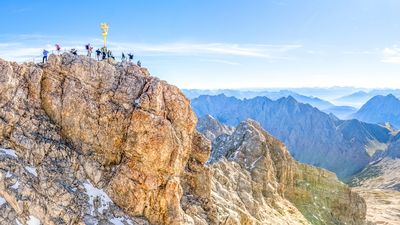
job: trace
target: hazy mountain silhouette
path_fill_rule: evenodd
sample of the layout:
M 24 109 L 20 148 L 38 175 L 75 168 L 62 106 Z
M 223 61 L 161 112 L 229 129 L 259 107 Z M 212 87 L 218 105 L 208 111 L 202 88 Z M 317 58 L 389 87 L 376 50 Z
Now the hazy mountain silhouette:
M 380 123 L 382 124 L 388 122 L 396 128 L 400 128 L 400 101 L 394 95 L 390 94 L 386 96 L 379 95 L 372 98 L 360 108 L 354 116 L 356 118 L 362 121 L 374 123 Z

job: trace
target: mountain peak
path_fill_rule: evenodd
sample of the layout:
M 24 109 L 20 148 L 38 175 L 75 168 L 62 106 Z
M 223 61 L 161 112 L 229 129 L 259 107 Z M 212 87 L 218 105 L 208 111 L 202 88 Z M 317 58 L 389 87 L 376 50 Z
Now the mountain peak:
M 394 94 L 390 94 L 385 96 L 381 95 L 375 96 L 365 103 L 356 113 L 354 117 L 362 121 L 374 123 L 385 124 L 388 122 L 396 128 L 400 128 L 400 100 L 393 95 Z

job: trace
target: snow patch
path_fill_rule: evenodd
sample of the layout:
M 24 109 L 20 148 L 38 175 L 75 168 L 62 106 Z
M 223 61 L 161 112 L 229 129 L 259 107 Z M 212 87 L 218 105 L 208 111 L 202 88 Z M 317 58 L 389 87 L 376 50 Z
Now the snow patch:
M 125 225 L 124 221 L 125 222 L 129 224 L 129 225 L 133 225 L 131 221 L 129 221 L 122 217 L 118 217 L 116 218 L 110 219 L 110 222 L 115 225 Z
M 18 181 L 13 185 L 10 187 L 13 189 L 18 189 L 20 185 L 19 181 Z
M 12 174 L 8 171 L 7 170 L 6 177 L 7 178 L 13 177 L 12 176 Z
M 258 158 L 251 164 L 250 169 L 254 169 L 255 165 L 263 156 L 261 156 Z
M 24 225 L 17 219 L 15 219 L 15 220 L 17 224 L 18 225 Z
M 15 151 L 10 149 L 4 149 L 0 148 L 0 155 L 6 155 L 16 158 L 18 158 L 18 156 L 17 156 Z
M 95 209 L 94 210 L 94 205 L 95 199 L 99 199 L 100 201 L 100 206 L 97 211 L 102 214 L 104 210 L 108 208 L 110 203 L 112 202 L 108 195 L 102 190 L 95 187 L 89 182 L 87 182 L 83 184 L 86 190 L 87 195 L 89 196 L 89 200 L 88 202 L 90 206 L 90 214 L 93 214 Z
M 1 206 L 6 203 L 6 200 L 4 198 L 0 197 L 0 206 Z
M 27 220 L 27 225 L 41 225 L 41 223 L 39 219 L 31 215 L 28 221 Z
M 38 176 L 36 170 L 36 168 L 35 167 L 25 166 L 25 168 L 28 172 L 37 177 Z

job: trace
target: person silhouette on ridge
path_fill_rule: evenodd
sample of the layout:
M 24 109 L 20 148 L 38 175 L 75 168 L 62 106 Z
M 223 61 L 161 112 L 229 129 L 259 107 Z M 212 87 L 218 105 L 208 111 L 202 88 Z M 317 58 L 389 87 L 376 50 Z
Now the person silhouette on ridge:
M 49 50 L 48 52 L 45 48 L 43 51 L 43 54 L 42 63 L 46 63 L 45 62 L 47 63 L 48 56 Z
M 100 57 L 102 52 L 99 50 L 101 49 L 97 49 L 96 51 L 96 55 L 98 62 L 100 59 Z

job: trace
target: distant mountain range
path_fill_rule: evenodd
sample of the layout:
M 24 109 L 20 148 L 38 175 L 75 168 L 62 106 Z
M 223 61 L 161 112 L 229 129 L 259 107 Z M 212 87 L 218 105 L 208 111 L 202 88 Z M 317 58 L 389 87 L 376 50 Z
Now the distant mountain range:
M 390 94 L 386 96 L 379 95 L 372 98 L 358 110 L 354 117 L 362 121 L 373 123 L 378 123 L 383 124 L 388 122 L 396 128 L 400 128 L 400 101 L 394 95 Z
M 359 91 L 352 93 L 353 94 L 343 96 L 334 100 L 331 101 L 335 103 L 335 104 L 346 105 L 347 105 L 359 108 L 369 100 L 374 97 L 378 95 L 388 95 L 390 94 L 395 96 L 400 97 L 400 89 L 383 89 L 381 90 L 373 90 L 366 92 L 368 91 Z
M 386 149 L 392 136 L 391 131 L 383 126 L 361 122 L 357 120 L 341 120 L 332 115 L 329 115 L 307 104 L 299 103 L 295 98 L 290 96 L 276 100 L 272 100 L 266 97 L 258 97 L 243 100 L 233 97 L 228 97 L 222 94 L 215 96 L 201 96 L 192 100 L 192 106 L 197 115 L 201 117 L 208 114 L 211 115 L 222 123 L 232 126 L 236 126 L 242 121 L 249 118 L 258 121 L 262 127 L 285 143 L 294 157 L 301 162 L 325 168 L 336 173 L 340 178 L 345 179 L 355 174 L 363 169 L 368 165 L 372 158 L 373 154 L 377 151 Z
M 309 104 L 314 107 L 317 107 L 318 109 L 327 113 L 331 113 L 338 117 L 342 119 L 347 119 L 350 115 L 354 114 L 357 110 L 356 108 L 348 106 L 339 106 L 335 105 L 330 102 L 317 97 L 309 96 L 302 95 L 295 92 L 289 90 L 269 91 L 252 91 L 238 90 L 222 89 L 220 90 L 183 90 L 184 94 L 191 99 L 196 98 L 202 95 L 214 95 L 223 94 L 230 97 L 234 97 L 240 99 L 248 99 L 263 96 L 268 98 L 272 100 L 276 100 L 280 98 L 285 97 L 291 96 L 299 102 Z

